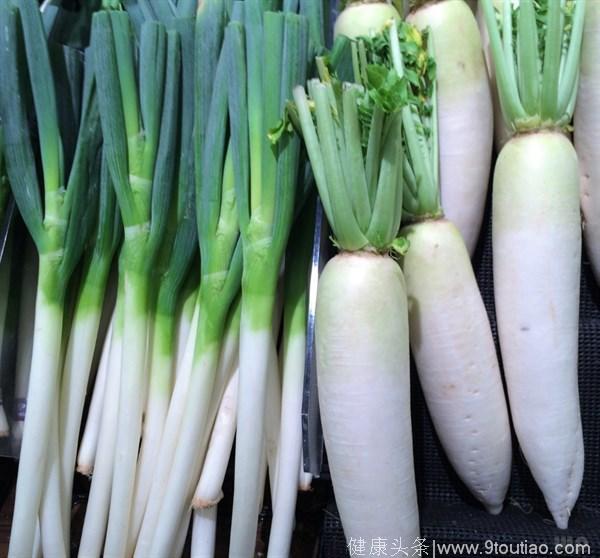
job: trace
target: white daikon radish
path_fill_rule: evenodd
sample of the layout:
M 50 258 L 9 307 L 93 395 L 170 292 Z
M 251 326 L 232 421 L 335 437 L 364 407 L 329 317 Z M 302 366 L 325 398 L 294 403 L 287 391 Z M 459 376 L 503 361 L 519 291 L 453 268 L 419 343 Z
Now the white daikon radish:
M 410 305 L 409 309 L 411 345 L 424 395 L 438 436 L 453 467 L 463 482 L 490 513 L 499 513 L 509 484 L 511 465 L 511 438 L 508 414 L 492 332 L 467 251 L 459 231 L 448 220 L 438 219 L 414 224 L 402 230 L 411 245 L 404 259 L 403 266 Z
M 401 44 L 396 22 L 392 22 L 378 42 L 388 59 L 369 66 L 370 72 L 393 86 L 372 91 L 368 79 L 360 84 L 337 84 L 320 62 L 321 80 L 309 80 L 310 105 L 303 87 L 296 87 L 294 97 L 304 138 L 321 199 L 337 245 L 343 251 L 327 263 L 319 280 L 316 313 L 316 348 L 319 400 L 324 438 L 335 496 L 347 541 L 361 538 L 368 541 L 378 537 L 414 541 L 420 533 L 413 462 L 410 408 L 410 374 L 406 288 L 401 269 L 388 253 L 393 247 L 400 248 L 395 240 L 399 228 L 402 209 L 402 114 L 411 113 L 412 108 L 396 94 L 397 88 L 405 86 L 402 53 L 407 46 L 419 50 L 419 43 Z M 359 48 L 366 54 L 364 61 L 369 63 L 371 41 L 352 44 L 356 54 Z M 405 39 L 418 31 L 406 26 L 401 36 Z M 359 101 L 368 118 L 357 118 Z M 360 80 L 366 75 L 358 69 L 355 79 Z M 368 138 L 366 149 L 361 143 L 361 137 Z M 418 58 L 428 58 L 422 50 Z
M 495 297 L 498 329 L 513 422 L 522 452 L 557 525 L 565 529 L 580 489 L 583 472 L 583 444 L 577 381 L 578 326 L 581 243 L 581 223 L 579 207 L 579 168 L 574 147 L 562 132 L 569 124 L 576 98 L 580 53 L 586 2 L 580 0 L 563 11 L 559 2 L 547 2 L 547 13 L 541 14 L 543 5 L 524 0 L 519 3 L 516 39 L 512 30 L 513 10 L 505 1 L 503 13 L 503 45 L 491 0 L 482 0 L 496 71 L 504 117 L 517 133 L 502 149 L 495 168 L 493 194 L 493 252 Z M 543 53 L 539 52 L 539 43 L 544 44 Z
M 358 1 L 350 1 L 345 8 L 339 15 L 336 20 L 334 28 L 334 36 L 342 35 L 352 39 L 361 36 L 367 36 L 374 33 L 379 33 L 390 19 L 399 20 L 400 16 L 394 6 L 389 3 L 376 0 L 360 0 Z
M 444 0 L 436 3 L 426 3 L 411 12 L 407 19 L 421 29 L 429 27 L 435 51 L 438 94 L 440 187 L 442 204 L 445 216 L 459 228 L 469 252 L 473 254 L 478 240 L 487 194 L 490 171 L 493 136 L 493 106 L 481 39 L 475 16 L 463 0 Z

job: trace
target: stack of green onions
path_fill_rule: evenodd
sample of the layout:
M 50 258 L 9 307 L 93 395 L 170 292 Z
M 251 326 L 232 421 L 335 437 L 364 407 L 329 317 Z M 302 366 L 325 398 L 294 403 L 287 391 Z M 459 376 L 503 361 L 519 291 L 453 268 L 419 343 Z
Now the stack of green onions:
M 2 29 L 1 64 L 5 72 L 0 89 L 0 113 L 2 118 L 4 138 L 3 146 L 9 178 L 16 203 L 39 253 L 39 269 L 35 316 L 35 327 L 26 415 L 9 552 L 10 556 L 30 556 L 33 552 L 37 521 L 40 516 L 45 541 L 57 539 L 65 545 L 60 520 L 62 512 L 59 502 L 47 495 L 60 490 L 60 469 L 54 457 L 58 455 L 59 390 L 61 363 L 61 348 L 64 343 L 63 317 L 67 286 L 97 217 L 100 132 L 90 66 L 86 65 L 85 85 L 82 90 L 72 50 L 51 48 L 46 39 L 37 3 L 33 0 L 20 0 L 12 4 L 5 2 L 0 7 L 0 25 Z M 38 178 L 36 154 L 38 149 L 29 130 L 28 121 L 34 113 L 37 123 L 41 172 Z M 45 501 L 51 508 L 49 517 L 42 509 L 42 499 L 46 485 Z
M 180 51 L 179 35 L 154 21 L 142 24 L 139 40 L 139 53 L 136 54 L 129 16 L 125 12 L 105 11 L 94 15 L 92 45 L 105 150 L 125 230 L 119 264 L 123 291 L 123 342 L 116 442 L 106 540 L 104 554 L 119 556 L 126 552 L 134 493 L 143 410 L 145 405 L 148 322 L 152 274 L 168 224 L 175 168 L 175 150 L 179 109 Z
M 232 148 L 244 259 L 240 343 L 240 366 L 235 468 L 235 485 L 230 545 L 230 556 L 238 557 L 253 555 L 260 500 L 261 467 L 264 439 L 267 384 L 270 362 L 276 362 L 273 330 L 274 307 L 280 270 L 294 212 L 300 155 L 300 139 L 286 132 L 274 146 L 269 140 L 269 131 L 279 119 L 296 83 L 305 82 L 309 60 L 309 22 L 307 18 L 290 12 L 269 12 L 263 10 L 263 3 L 257 0 L 249 0 L 240 5 L 239 20 L 228 24 L 227 35 L 231 45 L 229 55 L 231 62 L 230 101 Z
M 226 344 L 228 316 L 234 316 L 241 275 L 241 249 L 239 238 L 238 215 L 233 178 L 231 152 L 227 136 L 228 105 L 226 84 L 231 72 L 227 56 L 228 45 L 223 40 L 223 28 L 227 15 L 224 4 L 216 0 L 204 3 L 197 16 L 196 31 L 196 63 L 195 152 L 201 154 L 196 161 L 196 190 L 198 233 L 201 257 L 200 285 L 198 295 L 199 316 L 187 391 L 181 401 L 172 400 L 168 415 L 175 416 L 179 411 L 174 407 L 183 405 L 183 415 L 175 439 L 162 435 L 161 452 L 170 463 L 157 466 L 153 487 L 146 510 L 135 555 L 170 556 L 182 526 L 187 526 L 193 490 L 198 478 L 211 426 L 228 378 L 221 365 Z

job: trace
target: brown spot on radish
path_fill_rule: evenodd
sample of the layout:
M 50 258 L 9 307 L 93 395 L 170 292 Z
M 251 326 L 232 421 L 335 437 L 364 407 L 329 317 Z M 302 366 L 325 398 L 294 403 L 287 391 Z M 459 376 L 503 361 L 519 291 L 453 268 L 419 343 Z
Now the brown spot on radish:
M 525 332 L 530 331 L 530 327 L 528 326 L 521 326 L 520 331 Z

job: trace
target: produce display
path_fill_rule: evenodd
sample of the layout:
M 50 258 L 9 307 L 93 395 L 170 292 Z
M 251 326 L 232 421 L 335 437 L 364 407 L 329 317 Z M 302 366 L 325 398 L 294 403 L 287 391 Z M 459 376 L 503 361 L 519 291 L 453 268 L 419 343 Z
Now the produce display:
M 583 240 L 595 278 L 600 277 L 600 189 L 598 104 L 600 100 L 600 2 L 593 0 L 348 0 L 333 10 L 328 0 L 97 0 L 77 11 L 61 0 L 1 0 L 0 13 L 0 440 L 8 438 L 18 463 L 8 551 L 9 558 L 91 557 L 130 558 L 294 556 L 298 492 L 311 490 L 306 419 L 307 378 L 314 374 L 328 471 L 350 555 L 367 555 L 372 540 L 415 542 L 423 536 L 415 461 L 414 382 L 418 382 L 440 444 L 455 474 L 484 514 L 503 514 L 515 452 L 522 453 L 557 528 L 567 529 L 582 486 L 585 453 L 578 384 L 579 291 Z M 488 198 L 491 202 L 494 295 L 499 352 L 472 266 Z M 77 475 L 89 477 L 81 526 L 71 516 Z M 321 217 L 328 229 L 331 258 L 320 268 L 315 256 Z M 258 540 L 259 515 L 266 504 L 272 511 L 268 540 Z M 352 554 L 353 541 L 369 541 L 363 554 Z

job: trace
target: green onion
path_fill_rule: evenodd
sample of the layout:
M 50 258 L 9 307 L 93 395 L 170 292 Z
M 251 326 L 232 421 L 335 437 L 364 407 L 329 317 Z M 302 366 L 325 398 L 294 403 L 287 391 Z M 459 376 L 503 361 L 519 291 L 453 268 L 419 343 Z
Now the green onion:
M 59 426 L 59 437 L 61 445 L 61 453 L 60 457 L 62 472 L 63 493 L 65 497 L 63 504 L 63 525 L 65 532 L 65 540 L 69 540 L 69 530 L 73 473 L 79 437 L 79 433 L 89 376 L 96 346 L 109 274 L 115 253 L 122 237 L 122 228 L 114 191 L 104 157 L 100 175 L 100 199 L 95 239 L 91 253 L 86 259 L 82 280 L 75 306 L 73 320 L 66 350 L 61 383 Z
M 95 220 L 95 212 L 89 210 L 97 196 L 97 167 L 99 143 L 99 130 L 93 92 L 89 87 L 81 108 L 79 131 L 68 128 L 68 122 L 61 118 L 63 103 L 72 102 L 77 108 L 77 86 L 58 98 L 56 92 L 63 77 L 57 73 L 55 56 L 51 58 L 37 3 L 32 0 L 19 0 L 12 5 L 5 1 L 0 8 L 0 27 L 2 31 L 0 63 L 5 72 L 0 89 L 0 112 L 3 124 L 5 156 L 8 174 L 16 203 L 39 252 L 39 274 L 27 417 L 25 423 L 9 556 L 31 556 L 45 478 L 39 471 L 45 469 L 47 456 L 59 448 L 51 449 L 57 440 L 50 441 L 52 424 L 57 412 L 65 289 Z M 34 113 L 36 118 L 42 181 L 38 180 L 36 151 L 27 123 Z M 74 133 L 78 136 L 74 153 L 65 152 L 63 139 Z M 41 191 L 45 197 L 42 205 Z
M 254 549 L 261 480 L 261 459 L 269 354 L 274 352 L 272 325 L 278 277 L 293 217 L 300 152 L 300 139 L 286 132 L 275 145 L 269 141 L 269 133 L 276 125 L 292 92 L 293 85 L 305 81 L 309 55 L 309 26 L 306 18 L 289 12 L 279 13 L 264 11 L 261 1 L 251 0 L 238 5 L 239 20 L 228 24 L 227 35 L 232 45 L 229 54 L 231 62 L 230 99 L 232 147 L 244 258 L 240 352 L 240 380 L 236 453 L 235 487 L 230 548 L 230 556 L 250 556 Z
M 152 270 L 165 234 L 175 167 L 174 149 L 177 132 L 179 93 L 180 49 L 178 32 L 166 31 L 164 25 L 154 22 L 144 22 L 140 28 L 139 52 L 136 56 L 129 16 L 125 12 L 108 11 L 94 14 L 92 40 L 102 126 L 108 163 L 125 229 L 125 234 L 120 263 L 123 271 L 124 289 L 124 314 L 123 347 L 117 440 L 105 555 L 123 555 L 126 551 L 133 497 L 144 400 L 144 394 L 149 293 Z
M 241 253 L 237 210 L 230 151 L 227 138 L 228 105 L 226 84 L 231 72 L 226 55 L 228 47 L 226 43 L 221 46 L 226 15 L 222 1 L 213 0 L 203 3 L 196 22 L 196 57 L 194 129 L 195 152 L 201 155 L 196 161 L 196 210 L 201 260 L 200 284 L 198 297 L 199 317 L 192 367 L 185 399 L 183 417 L 175 441 L 168 438 L 166 425 L 160 452 L 167 456 L 157 464 L 155 480 L 146 511 L 135 555 L 169 556 L 175 543 L 183 517 L 191 502 L 193 488 L 189 478 L 196 480 L 199 475 L 204 448 L 204 435 L 213 419 L 210 409 L 213 392 L 218 388 L 216 379 L 227 319 L 239 289 L 241 273 Z M 177 409 L 170 409 L 167 421 L 177 413 Z M 173 463 L 164 464 L 169 457 Z
M 149 390 L 144 420 L 144 429 L 138 465 L 132 523 L 130 530 L 130 547 L 132 552 L 140 529 L 160 449 L 160 442 L 171 396 L 174 372 L 176 367 L 177 313 L 183 287 L 198 250 L 195 197 L 193 143 L 194 103 L 194 19 L 178 19 L 173 22 L 181 37 L 182 65 L 182 90 L 179 138 L 177 143 L 179 152 L 177 178 L 176 203 L 172 204 L 167 228 L 158 258 L 154 281 L 157 287 L 152 328 L 152 338 L 149 344 L 149 365 L 150 369 Z M 192 273 L 197 282 L 197 270 Z

